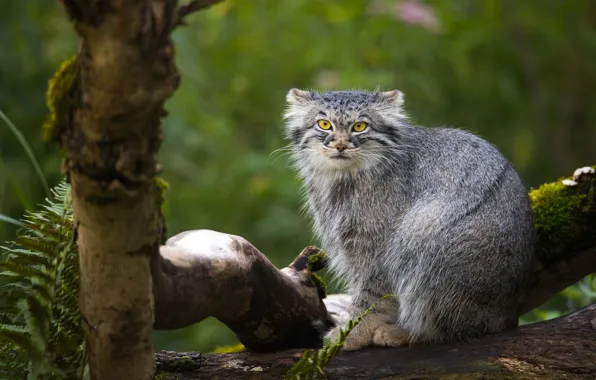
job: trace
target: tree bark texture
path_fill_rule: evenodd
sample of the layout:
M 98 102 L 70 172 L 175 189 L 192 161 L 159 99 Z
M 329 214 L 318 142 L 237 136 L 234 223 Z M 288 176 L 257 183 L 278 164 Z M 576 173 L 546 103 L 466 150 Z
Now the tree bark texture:
M 531 380 L 592 380 L 596 378 L 596 304 L 572 314 L 553 320 L 520 327 L 510 331 L 471 342 L 436 345 L 417 345 L 390 349 L 373 348 L 343 353 L 335 358 L 324 370 L 329 379 L 470 380 L 500 380 L 504 379 Z M 263 354 L 250 353 L 212 354 L 161 352 L 156 354 L 159 379 L 183 380 L 190 379 L 230 380 L 251 379 L 281 379 L 288 369 L 300 359 L 301 351 L 288 350 L 282 352 Z
M 152 284 L 150 259 L 158 254 L 162 225 L 156 176 L 158 169 L 155 157 L 161 142 L 160 120 L 164 114 L 163 105 L 176 89 L 179 79 L 173 60 L 173 44 L 169 36 L 175 26 L 180 24 L 184 15 L 200 8 L 178 8 L 177 0 L 61 0 L 80 37 L 79 52 L 73 67 L 75 79 L 62 100 L 55 100 L 61 106 L 54 117 L 57 122 L 55 134 L 65 155 L 64 168 L 72 185 L 73 203 L 80 256 L 81 284 L 80 303 L 86 335 L 86 346 L 92 379 L 153 379 L 154 364 L 151 334 L 154 321 Z M 217 1 L 198 2 L 204 7 Z
M 215 317 L 232 329 L 246 346 L 258 351 L 270 351 L 293 347 L 315 347 L 322 344 L 322 333 L 335 325 L 321 298 L 321 289 L 312 284 L 309 260 L 320 251 L 313 247 L 308 247 L 286 268 L 279 270 L 260 252 L 252 244 L 240 237 L 207 230 L 198 230 L 179 234 L 170 239 L 161 249 L 160 260 L 154 260 L 155 302 L 156 312 L 155 329 L 175 329 L 192 324 L 210 316 Z

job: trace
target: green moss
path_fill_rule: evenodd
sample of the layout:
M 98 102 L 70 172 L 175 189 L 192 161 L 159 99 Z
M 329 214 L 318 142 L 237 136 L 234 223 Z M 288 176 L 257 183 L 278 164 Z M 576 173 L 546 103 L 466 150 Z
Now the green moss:
M 71 103 L 70 92 L 72 86 L 77 76 L 78 68 L 76 57 L 71 57 L 62 62 L 62 63 L 49 82 L 46 97 L 47 105 L 49 112 L 43 125 L 42 130 L 42 139 L 46 142 L 57 142 L 60 135 L 60 131 L 67 119 L 67 113 Z
M 326 284 L 322 278 L 314 272 L 318 271 L 325 267 L 327 256 L 325 252 L 319 249 L 318 252 L 312 254 L 308 257 L 308 261 L 306 264 L 307 269 L 312 272 L 311 275 L 311 279 L 318 291 L 319 295 L 322 299 L 326 297 L 327 293 L 327 288 Z
M 182 356 L 181 358 L 174 363 L 173 368 L 177 371 L 185 371 L 194 370 L 198 369 L 199 365 L 188 356 Z
M 594 180 L 571 187 L 563 185 L 561 179 L 555 182 L 545 184 L 531 191 L 529 195 L 531 200 L 535 221 L 535 229 L 537 236 L 536 254 L 542 262 L 549 261 L 564 253 L 590 224 L 585 222 L 588 217 L 596 218 L 596 181 Z
M 320 299 L 321 298 L 322 299 L 326 298 L 327 294 L 327 286 L 323 279 L 318 274 L 314 273 L 311 274 L 311 279 L 318 291 Z
M 325 263 L 327 259 L 327 256 L 325 252 L 321 250 L 317 251 L 319 252 L 313 254 L 308 257 L 308 260 L 307 267 L 310 271 L 315 272 L 319 270 L 325 266 Z
M 165 201 L 165 194 L 169 188 L 169 183 L 162 178 L 156 176 L 154 179 L 158 192 L 157 201 L 159 206 L 161 207 Z
M 155 376 L 154 380 L 161 380 L 176 379 L 180 379 L 180 374 L 177 374 L 163 371 L 159 371 Z

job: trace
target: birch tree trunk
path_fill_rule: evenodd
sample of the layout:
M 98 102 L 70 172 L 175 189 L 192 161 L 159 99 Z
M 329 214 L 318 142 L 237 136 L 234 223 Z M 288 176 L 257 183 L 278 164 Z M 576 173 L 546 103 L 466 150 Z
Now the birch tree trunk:
M 81 278 L 80 305 L 85 327 L 87 350 L 92 379 L 107 379 L 148 380 L 154 377 L 154 362 L 151 336 L 154 320 L 152 282 L 150 260 L 158 254 L 163 227 L 159 204 L 160 197 L 155 177 L 158 171 L 156 156 L 161 140 L 160 124 L 165 100 L 171 96 L 180 81 L 173 60 L 174 50 L 170 34 L 186 14 L 216 2 L 212 1 L 195 2 L 179 8 L 177 0 L 61 0 L 80 38 L 79 52 L 70 70 L 72 82 L 65 94 L 58 94 L 54 134 L 65 154 L 64 168 L 72 185 L 74 215 L 78 232 Z

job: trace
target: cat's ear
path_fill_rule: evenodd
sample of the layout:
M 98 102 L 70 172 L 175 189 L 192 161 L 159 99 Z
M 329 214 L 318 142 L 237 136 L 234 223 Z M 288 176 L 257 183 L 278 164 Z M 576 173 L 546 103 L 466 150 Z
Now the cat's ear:
M 403 107 L 405 99 L 404 93 L 400 91 L 395 89 L 395 90 L 380 92 L 379 96 L 381 103 L 399 108 Z
M 392 91 L 377 92 L 378 96 L 377 100 L 380 110 L 390 118 L 407 119 L 408 117 L 404 109 L 404 102 L 405 98 L 404 93 L 398 90 L 390 90 Z
M 287 92 L 286 98 L 287 102 L 291 105 L 303 105 L 314 99 L 314 93 L 310 91 L 301 90 L 296 88 L 293 88 Z

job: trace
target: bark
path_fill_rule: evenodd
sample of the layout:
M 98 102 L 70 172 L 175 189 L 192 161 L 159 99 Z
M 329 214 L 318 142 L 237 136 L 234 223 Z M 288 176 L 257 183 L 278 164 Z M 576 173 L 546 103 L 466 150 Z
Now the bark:
M 215 317 L 232 329 L 246 346 L 259 351 L 270 351 L 293 347 L 315 347 L 321 344 L 322 333 L 333 326 L 334 322 L 328 314 L 320 296 L 321 290 L 312 283 L 309 261 L 318 254 L 319 250 L 308 246 L 287 269 L 279 270 L 272 265 L 263 254 L 243 238 L 208 230 L 198 230 L 179 234 L 169 240 L 161 249 L 161 260 L 154 260 L 154 287 L 156 314 L 155 329 L 173 329 L 192 324 L 210 316 Z
M 389 349 L 372 348 L 359 351 L 341 353 L 324 369 L 329 379 L 423 379 L 427 380 L 452 379 L 496 380 L 501 379 L 549 380 L 562 379 L 594 379 L 596 375 L 596 305 L 592 305 L 573 314 L 549 321 L 523 326 L 507 332 L 471 342 L 428 346 L 419 345 Z M 301 352 L 295 349 L 271 354 L 240 353 L 215 355 L 211 354 L 162 352 L 156 354 L 159 379 L 208 379 L 212 380 L 263 379 L 281 379 L 287 370 L 299 359 Z
M 80 37 L 80 47 L 76 62 L 72 67 L 75 78 L 62 98 L 53 100 L 54 104 L 61 105 L 53 119 L 57 122 L 54 132 L 65 154 L 64 168 L 72 185 L 74 214 L 78 232 L 81 280 L 80 305 L 85 327 L 86 345 L 92 379 L 151 379 L 155 373 L 151 335 L 154 320 L 150 258 L 158 254 L 162 219 L 159 209 L 159 190 L 156 185 L 157 164 L 155 156 L 161 142 L 160 119 L 164 115 L 163 103 L 175 90 L 179 81 L 173 60 L 173 46 L 170 36 L 172 29 L 181 22 L 183 16 L 196 9 L 177 8 L 177 0 L 61 0 Z

